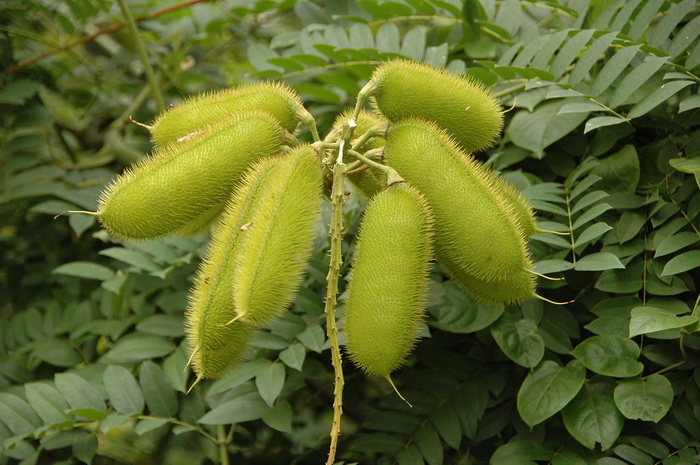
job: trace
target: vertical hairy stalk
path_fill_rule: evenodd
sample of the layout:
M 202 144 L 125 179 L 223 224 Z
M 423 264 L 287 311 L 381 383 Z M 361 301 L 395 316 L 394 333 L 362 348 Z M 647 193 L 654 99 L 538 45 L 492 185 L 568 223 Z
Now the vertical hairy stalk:
M 145 73 L 155 101 L 158 112 L 162 112 L 165 108 L 165 104 L 153 71 L 147 56 L 145 47 L 140 37 L 133 17 L 125 0 L 119 0 L 119 4 L 125 19 L 128 24 L 130 33 L 135 43 L 141 60 L 143 64 Z
M 344 188 L 344 182 L 346 166 L 341 162 L 343 157 L 339 156 L 339 162 L 333 166 L 333 183 L 331 196 L 332 204 L 332 212 L 330 230 L 331 245 L 330 252 L 330 264 L 327 279 L 327 294 L 325 302 L 325 308 L 328 337 L 331 343 L 332 361 L 335 373 L 334 396 L 334 401 L 333 405 L 334 411 L 331 434 L 331 441 L 328 458 L 326 464 L 330 465 L 334 463 L 340 429 L 340 422 L 342 414 L 342 394 L 344 383 L 341 355 L 337 336 L 338 330 L 336 324 L 335 311 L 340 269 L 342 262 L 342 250 L 343 226 L 342 222 L 343 207 L 345 199 Z
M 327 292 L 324 310 L 326 314 L 327 334 L 331 344 L 332 360 L 335 375 L 334 392 L 334 410 L 329 453 L 326 465 L 332 465 L 335 460 L 338 439 L 340 432 L 340 424 L 342 413 L 342 394 L 344 382 L 340 349 L 337 336 L 338 330 L 336 325 L 335 312 L 337 301 L 339 275 L 342 262 L 343 216 L 343 208 L 345 200 L 344 182 L 347 168 L 344 162 L 344 151 L 353 135 L 356 124 L 354 119 L 350 119 L 343 128 L 336 161 L 333 167 L 333 180 L 331 196 L 332 206 L 332 212 L 330 230 L 331 245 L 330 250 L 330 264 L 327 279 Z

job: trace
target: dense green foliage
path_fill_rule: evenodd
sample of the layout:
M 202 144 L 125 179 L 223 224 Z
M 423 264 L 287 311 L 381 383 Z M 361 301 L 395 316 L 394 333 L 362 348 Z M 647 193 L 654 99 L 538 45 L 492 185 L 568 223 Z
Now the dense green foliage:
M 508 111 L 501 140 L 479 158 L 509 179 L 536 208 L 541 232 L 529 242 L 537 271 L 563 280 L 539 280 L 538 294 L 563 305 L 534 300 L 509 308 L 481 306 L 465 296 L 434 266 L 423 338 L 406 365 L 392 377 L 412 408 L 399 399 L 384 380 L 367 377 L 345 360 L 344 421 L 337 459 L 347 463 L 452 464 L 692 464 L 700 457 L 700 131 L 700 95 L 700 9 L 693 0 L 465 0 L 327 0 L 225 0 L 178 7 L 155 0 L 126 1 L 139 23 L 139 32 L 165 102 L 175 104 L 189 95 L 263 78 L 280 79 L 298 91 L 325 135 L 338 113 L 353 105 L 358 92 L 379 62 L 398 55 L 469 75 L 489 87 Z M 3 0 L 0 9 L 0 159 L 0 464 L 139 463 L 194 464 L 230 457 L 232 464 L 322 463 L 327 455 L 333 396 L 333 373 L 324 325 L 323 302 L 328 261 L 328 230 L 320 228 L 303 285 L 291 311 L 256 337 L 250 359 L 220 381 L 202 381 L 191 392 L 183 320 L 187 293 L 208 239 L 206 235 L 149 242 L 119 241 L 100 229 L 91 215 L 53 216 L 66 210 L 96 209 L 100 192 L 117 173 L 151 150 L 148 131 L 129 122 L 130 117 L 148 124 L 160 109 L 137 52 L 139 41 L 124 28 L 73 43 L 125 20 L 118 3 L 105 0 Z M 364 202 L 359 195 L 348 196 L 343 276 L 347 275 Z M 325 201 L 322 213 L 327 226 L 331 207 Z M 49 51 L 44 59 L 22 64 Z

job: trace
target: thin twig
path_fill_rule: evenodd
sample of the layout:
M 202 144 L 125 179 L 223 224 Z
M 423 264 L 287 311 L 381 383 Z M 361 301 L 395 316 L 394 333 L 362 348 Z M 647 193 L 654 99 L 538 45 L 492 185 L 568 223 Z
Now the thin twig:
M 36 63 L 44 59 L 59 53 L 89 42 L 102 35 L 114 33 L 128 26 L 128 22 L 123 22 L 100 30 L 95 33 L 85 36 L 62 47 L 55 48 L 16 65 L 10 67 L 4 71 L 7 74 L 11 74 L 21 69 Z M 213 0 L 192 0 L 180 3 L 153 12 L 145 16 L 133 19 L 135 23 L 139 23 L 196 4 L 212 1 Z

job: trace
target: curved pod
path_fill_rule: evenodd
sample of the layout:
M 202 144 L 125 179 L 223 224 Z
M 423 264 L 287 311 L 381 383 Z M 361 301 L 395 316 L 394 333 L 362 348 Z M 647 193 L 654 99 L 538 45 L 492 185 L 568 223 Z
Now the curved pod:
M 238 320 L 228 324 L 235 316 L 231 283 L 233 279 L 234 255 L 234 245 L 246 224 L 251 221 L 254 207 L 274 163 L 272 158 L 256 165 L 247 172 L 237 190 L 230 200 L 213 234 L 204 260 L 199 269 L 190 297 L 190 301 L 185 320 L 188 342 L 193 351 L 191 363 L 198 378 L 218 378 L 244 358 L 249 343 L 255 330 L 253 326 Z
M 505 276 L 498 280 L 488 280 L 476 277 L 460 269 L 452 264 L 449 259 L 438 256 L 437 260 L 439 265 L 456 285 L 465 293 L 477 301 L 490 305 L 512 305 L 536 297 L 535 292 L 536 281 L 534 275 L 524 269 Z
M 411 117 L 419 117 L 433 122 L 450 133 L 467 152 L 477 151 L 491 146 L 503 127 L 503 119 L 499 103 L 479 84 L 466 77 L 420 63 L 403 60 L 391 60 L 376 68 L 372 76 L 376 88 L 373 94 L 377 107 L 388 120 L 394 122 Z
M 226 89 L 189 98 L 182 103 L 167 110 L 158 115 L 150 128 L 152 139 L 156 146 L 163 146 L 169 143 L 195 136 L 205 128 L 222 120 L 237 112 L 259 110 L 270 113 L 286 131 L 292 132 L 296 129 L 298 122 L 296 115 L 297 110 L 302 104 L 297 94 L 286 85 L 274 82 L 264 82 L 251 84 L 231 89 Z
M 360 228 L 358 242 L 353 263 L 352 277 L 345 306 L 345 329 L 349 356 L 357 366 L 369 374 L 385 377 L 402 365 L 415 344 L 419 324 L 423 318 L 429 264 L 432 253 L 431 237 L 432 219 L 427 202 L 417 190 L 404 183 L 397 183 L 373 197 L 366 209 Z
M 497 280 L 522 270 L 529 265 L 529 256 L 522 230 L 511 207 L 498 192 L 492 181 L 493 176 L 472 158 L 461 151 L 445 132 L 428 122 L 415 119 L 400 122 L 391 126 L 387 133 L 387 143 L 385 149 L 385 161 L 407 181 L 416 187 L 426 198 L 435 216 L 435 242 L 438 256 L 444 256 L 456 267 L 478 278 Z
M 97 214 L 103 226 L 117 237 L 131 239 L 149 239 L 203 227 L 206 219 L 213 219 L 224 206 L 236 183 L 252 163 L 262 157 L 276 154 L 280 151 L 285 133 L 274 118 L 260 111 L 237 114 L 223 122 L 208 128 L 205 134 L 181 144 L 172 144 L 156 151 L 155 155 L 139 163 L 119 177 L 103 192 Z
M 323 176 L 322 166 L 318 155 L 314 149 L 307 145 L 295 148 L 290 153 L 276 161 L 265 181 L 261 195 L 256 198 L 249 226 L 240 232 L 235 251 L 235 264 L 233 272 L 232 287 L 234 305 L 240 320 L 260 326 L 275 319 L 293 302 L 311 253 L 316 234 L 315 227 L 322 198 Z

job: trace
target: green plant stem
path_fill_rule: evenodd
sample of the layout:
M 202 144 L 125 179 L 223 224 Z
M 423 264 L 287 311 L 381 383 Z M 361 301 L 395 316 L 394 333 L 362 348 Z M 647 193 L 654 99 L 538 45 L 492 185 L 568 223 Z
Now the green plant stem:
M 335 375 L 333 408 L 334 410 L 332 427 L 330 435 L 331 441 L 328 457 L 326 464 L 330 465 L 334 464 L 340 430 L 340 422 L 342 414 L 342 394 L 344 383 L 341 355 L 337 335 L 338 331 L 335 318 L 335 310 L 337 299 L 339 276 L 342 263 L 343 213 L 343 206 L 345 201 L 344 186 L 346 167 L 342 160 L 342 148 L 333 167 L 333 181 L 331 197 L 332 203 L 332 212 L 330 230 L 331 245 L 330 250 L 330 264 L 327 279 L 327 294 L 325 302 L 325 308 L 328 338 L 331 344 L 332 360 Z
M 220 462 L 223 465 L 229 465 L 229 456 L 227 447 L 228 443 L 227 439 L 228 439 L 225 432 L 224 425 L 217 425 L 217 442 L 219 446 L 219 450 Z
M 133 16 L 125 0 L 119 0 L 119 4 L 130 31 L 132 37 L 135 42 L 140 58 L 144 67 L 144 71 L 152 93 L 158 112 L 164 111 L 165 107 L 164 101 L 154 73 L 148 58 L 145 47 L 138 32 Z
M 567 191 L 566 198 L 567 212 L 569 229 L 570 233 L 570 239 L 572 251 L 572 261 L 575 265 L 576 263 L 575 240 L 573 230 L 571 207 L 570 202 L 569 194 Z
M 204 436 L 208 439 L 215 443 L 218 442 L 216 438 L 200 427 L 191 424 L 174 418 L 166 418 L 150 415 L 139 415 L 137 418 L 139 419 L 166 420 L 171 423 L 193 429 Z

